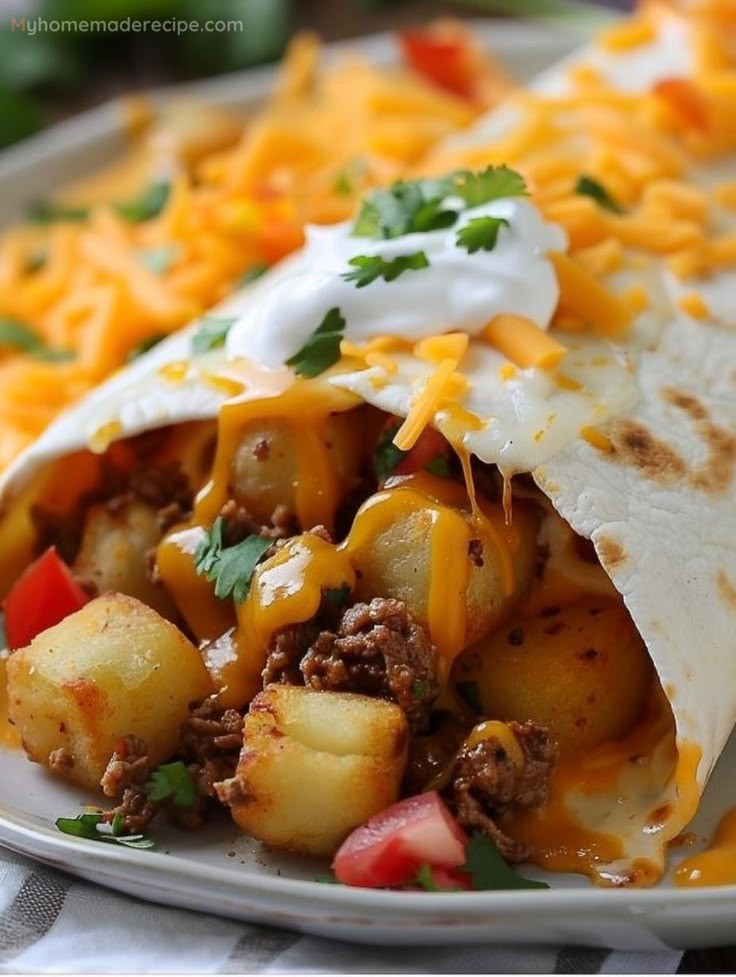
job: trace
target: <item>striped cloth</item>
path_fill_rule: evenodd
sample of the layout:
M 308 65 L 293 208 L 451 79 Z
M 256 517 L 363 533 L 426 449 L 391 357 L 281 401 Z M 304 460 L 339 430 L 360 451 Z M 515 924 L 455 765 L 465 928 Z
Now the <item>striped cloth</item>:
M 344 973 L 508 973 L 573 974 L 600 973 L 676 973 L 681 960 L 681 952 L 627 953 L 593 949 L 486 946 L 406 948 L 352 945 L 145 903 L 81 881 L 0 848 L 0 973 Z

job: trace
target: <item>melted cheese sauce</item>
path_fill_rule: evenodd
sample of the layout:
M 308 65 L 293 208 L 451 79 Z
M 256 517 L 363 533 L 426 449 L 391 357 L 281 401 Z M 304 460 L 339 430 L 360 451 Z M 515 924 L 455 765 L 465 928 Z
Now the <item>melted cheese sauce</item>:
M 736 810 L 732 810 L 725 815 L 719 824 L 713 837 L 711 844 L 707 850 L 684 860 L 676 869 L 673 875 L 675 883 L 682 887 L 695 887 L 732 884 L 736 884 Z

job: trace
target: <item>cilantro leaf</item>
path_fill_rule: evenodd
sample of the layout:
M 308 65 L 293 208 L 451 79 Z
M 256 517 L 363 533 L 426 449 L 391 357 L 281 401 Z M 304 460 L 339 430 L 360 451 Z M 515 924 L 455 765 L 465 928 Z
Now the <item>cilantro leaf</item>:
M 354 183 L 346 166 L 336 174 L 333 184 L 334 192 L 340 196 L 347 197 L 352 196 L 355 191 Z
M 120 831 L 122 821 L 113 819 L 113 826 L 111 830 L 105 831 L 106 823 L 104 815 L 88 813 L 79 815 L 74 818 L 59 818 L 55 821 L 55 825 L 62 833 L 95 841 L 106 843 L 120 844 L 126 847 L 143 849 L 154 847 L 154 841 L 141 834 L 131 834 L 127 835 L 115 833 L 115 828 Z
M 574 192 L 579 195 L 584 195 L 590 197 L 603 208 L 618 214 L 624 213 L 624 210 L 601 183 L 589 176 L 585 175 L 581 175 L 578 180 L 575 187 Z
M 375 468 L 378 481 L 383 482 L 389 475 L 402 461 L 408 452 L 398 448 L 393 442 L 400 427 L 399 423 L 387 427 L 381 436 L 376 448 L 375 459 Z
M 522 176 L 516 171 L 503 165 L 498 167 L 490 166 L 479 172 L 463 171 L 457 175 L 458 184 L 457 191 L 463 199 L 468 207 L 475 207 L 498 199 L 528 195 L 526 184 Z
M 423 466 L 425 471 L 438 477 L 445 478 L 449 478 L 451 474 L 447 457 L 443 455 L 438 455 L 437 457 L 430 460 Z
M 423 863 L 417 871 L 414 880 L 416 885 L 429 892 L 452 892 L 463 891 L 462 887 L 458 885 L 448 887 L 439 885 L 435 879 L 432 867 L 428 863 Z
M 479 250 L 492 251 L 496 246 L 499 232 L 502 226 L 509 227 L 509 222 L 506 218 L 488 216 L 471 219 L 466 225 L 457 232 L 456 239 L 457 246 L 465 248 L 471 255 Z
M 343 337 L 346 323 L 338 308 L 334 307 L 327 312 L 320 325 L 310 337 L 301 349 L 286 361 L 288 365 L 293 367 L 296 373 L 307 378 L 311 378 L 321 374 L 340 359 L 340 343 Z
M 483 714 L 483 709 L 480 697 L 480 692 L 478 683 L 473 680 L 468 682 L 459 682 L 455 684 L 455 690 L 466 703 L 479 715 Z
M 322 593 L 322 598 L 337 607 L 342 607 L 346 604 L 351 592 L 350 585 L 346 583 L 338 588 L 323 588 Z
M 424 252 L 421 251 L 387 260 L 379 256 L 356 256 L 347 262 L 357 270 L 341 274 L 346 281 L 355 282 L 357 289 L 366 286 L 381 277 L 387 282 L 393 281 L 406 271 L 411 270 L 419 270 L 429 267 L 429 262 Z
M 191 344 L 192 354 L 202 354 L 223 347 L 228 333 L 235 320 L 234 318 L 215 317 L 209 316 L 199 320 L 196 330 L 192 336 Z
M 449 227 L 456 221 L 461 210 L 506 197 L 523 196 L 527 194 L 526 184 L 520 174 L 506 166 L 489 166 L 481 171 L 457 171 L 437 179 L 395 182 L 390 188 L 375 191 L 366 198 L 353 228 L 353 236 L 364 236 L 376 238 L 396 238 L 412 232 L 428 232 Z
M 241 603 L 246 597 L 254 569 L 266 550 L 272 545 L 273 541 L 264 537 L 252 535 L 232 546 L 226 546 L 223 539 L 224 522 L 219 516 L 215 521 L 211 529 L 200 543 L 195 553 L 195 569 L 198 575 L 203 575 L 211 582 L 215 583 L 215 595 L 220 599 L 232 598 L 236 603 Z
M 165 273 L 171 266 L 181 253 L 181 247 L 175 244 L 137 251 L 137 257 L 139 262 L 154 274 L 161 275 Z
M 121 202 L 115 205 L 115 208 L 120 215 L 127 220 L 136 223 L 152 219 L 160 214 L 168 199 L 171 188 L 170 182 L 158 181 L 149 185 L 138 197 L 126 202 Z
M 166 334 L 155 334 L 143 340 L 131 348 L 128 353 L 126 358 L 126 362 L 131 362 L 148 352 L 155 347 L 166 338 Z
M 325 873 L 326 874 L 321 874 L 314 877 L 314 881 L 323 884 L 337 885 L 341 885 L 338 879 L 333 874 Z
M 472 879 L 473 890 L 549 889 L 546 883 L 534 881 L 517 874 L 504 860 L 493 841 L 486 834 L 474 833 L 466 849 L 466 860 L 460 870 L 469 873 Z
M 37 359 L 54 362 L 60 362 L 74 358 L 74 352 L 45 346 L 41 338 L 29 327 L 21 321 L 9 318 L 0 318 L 0 347 L 9 347 L 20 353 L 25 353 Z
M 268 270 L 268 265 L 264 263 L 256 263 L 241 274 L 236 283 L 238 287 L 241 287 L 251 283 L 257 280 L 265 274 Z
M 47 224 L 59 221 L 68 221 L 79 222 L 86 221 L 89 217 L 89 208 L 73 206 L 69 206 L 46 199 L 39 199 L 30 204 L 27 210 L 27 217 L 32 223 L 41 224 Z
M 427 682 L 422 680 L 416 680 L 412 685 L 411 691 L 414 696 L 419 699 L 423 699 L 427 697 L 429 690 L 429 686 Z
M 172 800 L 175 807 L 192 807 L 196 801 L 197 793 L 193 779 L 184 763 L 179 761 L 161 765 L 154 770 L 145 785 L 145 790 L 150 800 L 155 801 Z
M 415 879 L 417 884 L 427 891 L 433 891 L 435 892 L 442 891 L 435 881 L 433 875 L 432 870 L 429 864 L 425 863 L 418 868 Z

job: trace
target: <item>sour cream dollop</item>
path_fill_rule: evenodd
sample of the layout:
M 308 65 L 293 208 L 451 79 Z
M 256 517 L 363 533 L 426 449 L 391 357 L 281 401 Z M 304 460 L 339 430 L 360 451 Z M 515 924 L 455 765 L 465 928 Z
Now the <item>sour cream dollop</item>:
M 496 314 L 509 313 L 525 316 L 546 330 L 558 303 L 559 289 L 553 266 L 547 256 L 550 251 L 566 249 L 567 241 L 563 228 L 546 222 L 531 201 L 519 197 L 499 199 L 461 212 L 450 228 L 380 240 L 352 235 L 352 221 L 327 227 L 309 226 L 306 232 L 306 243 L 299 255 L 261 285 L 259 296 L 230 329 L 226 345 L 229 357 L 246 357 L 271 367 L 283 364 L 303 347 L 330 309 L 338 307 L 346 322 L 344 337 L 357 345 L 379 336 L 398 336 L 411 341 L 457 329 L 476 336 Z M 360 288 L 342 276 L 352 270 L 348 260 L 357 256 L 379 256 L 388 261 L 422 251 L 430 264 L 426 268 L 405 271 L 391 282 L 379 278 Z M 509 226 L 501 226 L 494 250 L 470 252 L 457 244 L 457 232 L 474 219 L 486 217 L 504 218 Z

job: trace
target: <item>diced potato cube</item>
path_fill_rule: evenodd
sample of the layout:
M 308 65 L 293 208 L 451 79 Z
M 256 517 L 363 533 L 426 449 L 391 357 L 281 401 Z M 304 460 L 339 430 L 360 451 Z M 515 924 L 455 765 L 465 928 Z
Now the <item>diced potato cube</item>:
M 138 600 L 117 593 L 97 598 L 33 640 L 30 645 L 13 653 L 7 663 L 9 717 L 19 731 L 29 758 L 47 766 L 51 752 L 63 749 L 67 764 L 55 764 L 55 770 L 81 786 L 96 789 L 110 757 L 122 736 L 133 734 L 145 740 L 153 764 L 164 762 L 174 751 L 191 703 L 201 701 L 212 692 L 210 679 L 197 649 L 169 622 Z
M 317 691 L 308 688 L 271 685 L 254 699 L 245 722 L 244 745 L 235 777 L 224 785 L 221 796 L 231 805 L 234 819 L 246 833 L 271 846 L 307 854 L 332 855 L 350 831 L 396 801 L 406 761 L 407 723 L 402 709 L 392 703 L 355 694 Z

